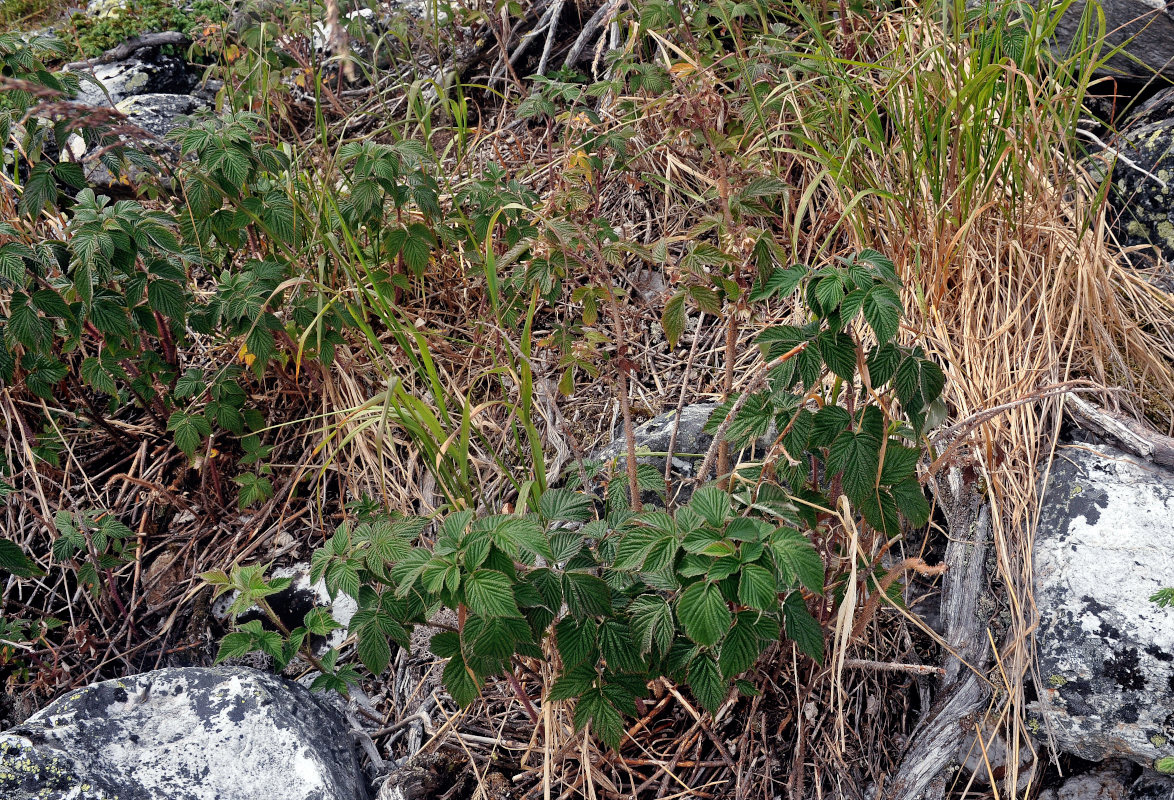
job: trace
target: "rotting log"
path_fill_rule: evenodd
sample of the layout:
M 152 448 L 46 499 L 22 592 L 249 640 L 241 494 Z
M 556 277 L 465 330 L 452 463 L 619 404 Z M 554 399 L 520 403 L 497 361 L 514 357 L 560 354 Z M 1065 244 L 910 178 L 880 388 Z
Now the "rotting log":
M 986 590 L 985 557 L 991 534 L 990 504 L 980 492 L 976 482 L 964 480 L 961 470 L 955 467 L 949 471 L 945 490 L 938 486 L 937 497 L 946 512 L 949 540 L 945 555 L 947 568 L 942 587 L 942 621 L 949 650 L 943 664 L 944 674 L 935 704 L 927 710 L 911 737 L 898 771 L 882 790 L 883 800 L 941 800 L 947 792 L 947 768 L 960 762 L 960 745 L 969 739 L 976 718 L 989 699 L 991 688 L 985 676 L 991 657 L 991 649 L 985 621 L 980 614 L 980 599 Z

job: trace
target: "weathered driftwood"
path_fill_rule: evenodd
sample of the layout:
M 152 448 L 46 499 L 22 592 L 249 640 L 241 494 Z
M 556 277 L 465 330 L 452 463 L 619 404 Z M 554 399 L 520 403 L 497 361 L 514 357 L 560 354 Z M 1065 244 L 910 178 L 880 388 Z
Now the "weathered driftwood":
M 943 665 L 945 672 L 936 703 L 926 712 L 914 733 L 896 774 L 883 789 L 882 797 L 888 800 L 940 800 L 946 793 L 946 767 L 960 762 L 960 746 L 969 738 L 977 713 L 990 697 L 990 687 L 984 676 L 991 652 L 985 621 L 979 613 L 979 600 L 986 588 L 984 569 L 986 550 L 991 534 L 990 507 L 973 482 L 965 482 L 959 469 L 953 468 L 948 475 L 948 489 L 938 492 L 938 498 L 947 512 L 950 541 L 945 554 L 946 571 L 942 589 L 942 621 L 950 651 Z
M 66 64 L 65 68 L 72 71 L 88 68 L 125 59 L 132 55 L 136 50 L 146 47 L 158 47 L 166 45 L 186 45 L 192 41 L 186 34 L 176 31 L 162 32 L 145 34 L 126 41 L 94 58 Z
M 1132 454 L 1161 466 L 1174 467 L 1174 439 L 1158 433 L 1141 422 L 1122 414 L 1101 408 L 1072 393 L 1065 397 L 1065 409 L 1073 420 L 1081 427 L 1113 441 Z

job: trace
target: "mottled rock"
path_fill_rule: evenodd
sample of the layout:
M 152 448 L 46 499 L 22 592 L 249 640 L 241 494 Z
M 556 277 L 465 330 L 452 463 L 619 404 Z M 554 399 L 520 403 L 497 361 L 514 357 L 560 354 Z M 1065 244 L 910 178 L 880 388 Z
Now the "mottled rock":
M 172 166 L 179 162 L 179 150 L 163 138 L 182 118 L 211 105 L 211 92 L 200 86 L 199 71 L 180 57 L 165 53 L 159 44 L 145 44 L 130 52 L 128 58 L 78 69 L 84 76 L 76 102 L 98 109 L 114 108 L 125 116 L 124 138 L 136 149 L 150 151 Z M 85 164 L 87 179 L 96 189 L 105 190 L 120 186 L 136 187 L 145 177 L 143 166 L 132 166 L 118 179 L 90 153 L 81 136 L 74 133 L 64 145 L 72 160 Z M 140 40 L 136 39 L 126 46 L 131 47 Z M 85 111 L 79 111 L 79 116 L 85 117 Z
M 1128 791 L 1126 787 L 1128 771 L 1121 769 L 1117 762 L 1110 762 L 1104 767 L 1066 778 L 1059 786 L 1046 789 L 1040 793 L 1039 800 L 1125 800 Z
M 126 115 L 126 122 L 142 129 L 157 137 L 161 138 L 176 126 L 180 118 L 191 114 L 203 107 L 203 103 L 198 99 L 190 95 L 168 94 L 143 94 L 133 96 L 119 102 L 116 108 Z
M 713 403 L 698 403 L 685 406 L 680 414 L 678 431 L 674 451 L 674 470 L 685 476 L 691 476 L 712 441 L 712 436 L 703 431 L 717 405 Z M 662 455 L 644 455 L 645 453 L 662 454 L 667 452 L 671 436 L 678 419 L 676 411 L 669 411 L 639 425 L 634 430 L 637 449 L 643 463 L 650 463 L 663 471 L 666 458 Z M 600 460 L 623 458 L 627 448 L 621 431 L 616 434 L 612 443 L 595 454 L 593 458 Z
M 1098 4 L 1104 12 L 1106 35 L 1103 53 L 1124 44 L 1123 52 L 1113 56 L 1106 64 L 1109 74 L 1146 80 L 1158 73 L 1174 78 L 1174 4 L 1161 0 L 1099 0 Z M 1056 48 L 1062 53 L 1067 52 L 1076 41 L 1086 0 L 1075 0 L 1058 23 L 1055 33 Z
M 1095 766 L 1089 771 L 1066 777 L 1057 785 L 1044 789 L 1039 796 L 1039 800 L 1170 800 L 1174 795 L 1174 783 L 1159 776 L 1144 775 L 1136 780 L 1133 776 L 1134 769 L 1130 763 L 1115 760 L 1111 760 Z
M 141 48 L 127 59 L 105 64 L 100 64 L 82 71 L 93 79 L 83 79 L 77 101 L 94 106 L 109 106 L 136 95 L 167 94 L 184 95 L 195 89 L 199 80 L 199 73 L 183 59 L 176 56 L 163 53 L 161 48 Z
M 1035 599 L 1040 615 L 1036 644 L 1043 686 L 1038 687 L 1041 713 L 1048 715 L 1058 748 L 1090 761 L 1119 756 L 1153 769 L 1174 753 L 1174 609 L 1162 609 L 1148 599 L 1160 588 L 1174 585 L 1174 474 L 1132 457 L 1107 445 L 1063 446 L 1053 463 L 1045 492 L 1034 551 Z
M 1122 243 L 1131 246 L 1146 246 L 1138 262 L 1153 262 L 1155 254 L 1167 268 L 1174 260 L 1174 86 L 1157 94 L 1139 109 L 1126 127 L 1110 144 L 1118 152 L 1112 175 L 1110 200 L 1116 212 L 1116 232 Z M 1158 282 L 1168 289 L 1174 286 L 1174 275 L 1167 270 Z
M 236 668 L 164 669 L 121 680 L 101 682 L 61 697 L 21 725 L 0 736 L 0 795 L 8 800 L 268 800 L 366 800 L 369 794 L 345 723 L 323 699 L 290 682 L 262 672 Z

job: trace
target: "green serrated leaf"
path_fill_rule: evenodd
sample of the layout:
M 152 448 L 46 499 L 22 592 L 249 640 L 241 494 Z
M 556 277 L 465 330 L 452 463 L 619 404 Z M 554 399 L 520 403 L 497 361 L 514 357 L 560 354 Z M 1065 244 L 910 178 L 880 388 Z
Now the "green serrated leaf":
M 612 612 L 610 589 L 604 581 L 592 575 L 578 572 L 568 572 L 563 575 L 563 590 L 568 609 L 573 616 L 580 619 L 587 616 L 608 615 Z
M 684 292 L 677 292 L 666 302 L 662 314 L 662 326 L 670 348 L 676 347 L 686 328 L 686 319 L 685 300 L 686 296 Z
M 843 278 L 837 273 L 833 273 L 821 278 L 814 285 L 814 295 L 824 312 L 829 313 L 837 308 L 845 293 L 845 286 Z
M 599 689 L 593 689 L 584 694 L 577 703 L 573 716 L 574 725 L 578 731 L 590 725 L 593 732 L 609 747 L 618 748 L 623 732 L 623 725 L 621 716 Z
M 873 330 L 880 344 L 884 344 L 892 340 L 897 335 L 902 308 L 899 297 L 892 289 L 886 286 L 874 286 L 867 294 L 863 304 L 863 311 L 865 319 Z
M 711 646 L 720 641 L 730 627 L 732 615 L 719 588 L 715 583 L 705 582 L 698 582 L 687 588 L 677 600 L 677 615 L 687 634 L 694 642 L 703 646 Z
M 555 626 L 556 643 L 564 663 L 567 667 L 592 659 L 597 649 L 597 624 L 591 619 L 576 620 L 572 617 L 566 617 Z
M 796 643 L 800 650 L 818 663 L 823 662 L 823 632 L 817 621 L 811 615 L 799 592 L 792 592 L 786 599 L 783 605 L 784 624 L 787 637 Z
M 816 336 L 815 344 L 819 355 L 834 374 L 846 381 L 851 381 L 855 378 L 856 364 L 856 353 L 855 344 L 850 336 L 843 332 L 825 331 Z
M 495 570 L 479 569 L 468 575 L 463 582 L 465 598 L 468 607 L 476 614 L 487 617 L 520 617 L 510 579 L 504 574 Z
M 722 642 L 718 662 L 722 676 L 727 680 L 743 673 L 752 667 L 762 653 L 765 644 L 759 635 L 754 622 L 757 615 L 753 612 L 741 612 L 737 617 L 733 626 Z
M 722 677 L 718 664 L 711 655 L 704 654 L 695 658 L 689 666 L 688 677 L 689 686 L 699 703 L 712 714 L 716 711 L 725 697 L 728 690 L 728 684 Z
M 18 577 L 27 578 L 44 574 L 32 560 L 28 558 L 17 544 L 7 539 L 0 539 L 0 569 Z
M 875 492 L 879 468 L 879 442 L 871 434 L 842 431 L 832 444 L 829 450 L 827 466 L 829 474 L 841 474 L 844 493 L 854 503 L 862 502 Z
M 671 608 L 663 598 L 656 595 L 646 594 L 636 598 L 628 608 L 633 636 L 638 644 L 642 654 L 650 653 L 654 643 L 661 654 L 667 653 L 675 634 L 675 626 Z
M 808 539 L 798 530 L 784 526 L 775 530 L 770 539 L 770 549 L 786 582 L 798 581 L 812 592 L 823 594 L 824 566 L 818 552 Z
M 922 527 L 928 523 L 931 509 L 920 482 L 912 477 L 893 486 L 891 490 L 899 510 L 913 527 L 918 528 Z
M 689 503 L 689 508 L 700 515 L 710 525 L 716 527 L 724 526 L 731 512 L 731 501 L 728 493 L 716 487 L 706 486 L 696 491 Z
M 443 670 L 442 679 L 445 687 L 456 703 L 463 708 L 467 707 L 479 696 L 481 681 L 468 667 L 463 658 L 459 654 L 451 657 Z
M 739 601 L 744 605 L 763 611 L 777 611 L 778 605 L 778 586 L 775 576 L 771 571 L 754 564 L 747 564 L 742 567 L 739 578 L 738 593 Z
M 593 516 L 593 503 L 591 498 L 584 493 L 565 489 L 552 489 L 545 492 L 539 500 L 539 512 L 544 519 L 554 521 L 585 522 Z
M 191 458 L 205 437 L 211 434 L 211 428 L 206 418 L 200 414 L 193 414 L 177 411 L 172 414 L 168 421 L 168 430 L 172 432 L 177 445 L 187 457 Z

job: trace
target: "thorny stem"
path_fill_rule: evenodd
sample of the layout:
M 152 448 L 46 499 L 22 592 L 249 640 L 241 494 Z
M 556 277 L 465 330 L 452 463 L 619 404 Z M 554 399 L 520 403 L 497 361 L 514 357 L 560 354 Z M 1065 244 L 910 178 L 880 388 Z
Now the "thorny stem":
M 725 364 L 725 369 L 723 383 L 723 402 L 727 402 L 733 392 L 735 357 L 738 334 L 737 309 L 730 309 L 727 321 Z M 730 448 L 728 442 L 721 441 L 719 445 L 717 471 L 718 477 L 729 474 L 730 469 Z M 730 484 L 728 479 L 722 478 L 718 485 L 723 489 L 728 489 Z
M 582 264 L 597 274 L 606 297 L 606 306 L 612 325 L 616 347 L 617 375 L 618 392 L 623 420 L 626 452 L 626 469 L 632 510 L 638 514 L 642 509 L 638 480 L 636 446 L 629 394 L 629 376 L 632 364 L 627 357 L 628 347 L 622 313 L 606 273 L 602 273 L 601 265 L 605 263 L 602 255 L 596 247 L 594 265 L 578 254 L 570 253 Z
M 291 632 L 269 604 L 264 598 L 256 598 L 256 604 L 287 639 L 291 636 Z M 303 644 L 299 651 L 306 660 L 316 669 L 324 675 L 332 674 L 325 666 L 313 653 L 309 645 Z
M 532 723 L 537 724 L 539 720 L 539 715 L 531 699 L 527 694 L 515 675 L 511 670 L 506 670 L 506 676 L 512 688 L 517 696 L 523 704 Z
M 809 346 L 810 341 L 804 341 L 785 353 L 762 366 L 754 377 L 745 388 L 715 433 L 701 466 L 694 478 L 695 485 L 700 485 L 704 483 L 715 454 L 739 411 L 743 408 L 750 397 L 766 380 L 770 370 L 786 362 L 804 350 Z
M 619 370 L 619 391 L 621 407 L 623 417 L 626 448 L 626 463 L 632 511 L 639 513 L 642 509 L 642 504 L 639 489 L 636 456 L 636 445 L 634 433 L 634 427 L 628 393 L 629 389 L 628 372 L 627 366 L 621 363 Z
M 674 453 L 680 425 L 680 417 L 684 406 L 688 379 L 692 371 L 701 338 L 701 329 L 706 315 L 702 311 L 698 317 L 697 325 L 684 370 L 684 375 L 676 409 L 676 414 L 667 449 L 664 475 L 665 483 L 666 500 L 670 500 L 672 496 L 670 477 Z

